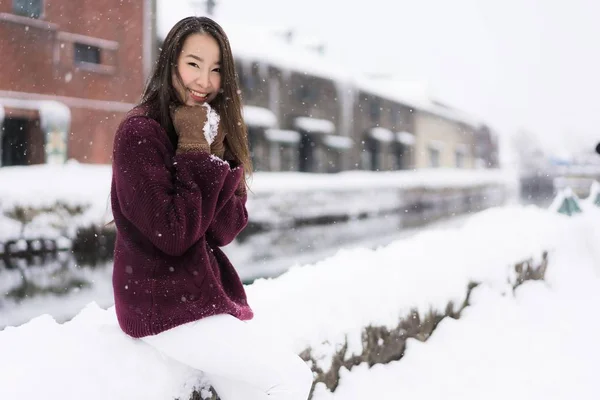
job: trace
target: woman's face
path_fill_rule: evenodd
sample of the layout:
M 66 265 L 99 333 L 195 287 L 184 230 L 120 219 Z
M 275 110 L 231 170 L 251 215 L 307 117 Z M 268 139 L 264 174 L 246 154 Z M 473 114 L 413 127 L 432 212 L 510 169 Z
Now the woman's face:
M 178 58 L 176 66 L 182 81 L 183 87 L 174 72 L 172 79 L 172 83 L 175 88 L 186 105 L 198 105 L 207 102 L 211 102 L 218 94 L 221 88 L 221 82 L 220 63 L 221 57 L 219 45 L 213 37 L 207 34 L 192 34 L 187 37 Z

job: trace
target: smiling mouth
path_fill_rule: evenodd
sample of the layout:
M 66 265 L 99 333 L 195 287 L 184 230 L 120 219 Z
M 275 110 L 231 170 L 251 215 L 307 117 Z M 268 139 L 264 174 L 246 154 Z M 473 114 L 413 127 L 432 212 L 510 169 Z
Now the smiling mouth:
M 194 97 L 200 99 L 204 99 L 209 95 L 206 93 L 202 93 L 189 89 L 188 89 L 192 95 Z

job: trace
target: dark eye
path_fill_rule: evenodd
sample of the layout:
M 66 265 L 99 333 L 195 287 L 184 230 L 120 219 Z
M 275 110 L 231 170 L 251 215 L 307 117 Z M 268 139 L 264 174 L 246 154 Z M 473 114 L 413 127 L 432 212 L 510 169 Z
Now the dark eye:
M 221 72 L 221 68 L 216 68 L 212 70 L 214 71 L 213 72 L 221 73 L 219 72 Z
M 187 64 L 195 68 L 199 68 L 198 64 L 197 64 L 193 62 L 190 62 Z

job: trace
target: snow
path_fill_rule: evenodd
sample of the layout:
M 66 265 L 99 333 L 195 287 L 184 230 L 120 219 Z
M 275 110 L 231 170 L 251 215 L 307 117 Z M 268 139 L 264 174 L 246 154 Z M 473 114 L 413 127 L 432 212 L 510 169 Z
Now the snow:
M 64 132 L 68 132 L 71 120 L 71 113 L 69 107 L 62 103 L 54 101 L 45 101 L 36 101 L 39 111 L 41 128 L 46 132 L 57 131 Z
M 260 107 L 246 105 L 243 108 L 243 117 L 245 122 L 248 126 L 252 126 L 266 128 L 271 128 L 277 126 L 277 119 L 274 113 L 268 109 Z
M 478 213 L 459 229 L 432 231 L 373 250 L 350 248 L 318 263 L 294 268 L 277 279 L 262 279 L 247 287 L 249 301 L 256 313 L 250 324 L 266 336 L 298 353 L 310 346 L 319 366 L 327 368 L 334 350 L 347 341 L 350 347 L 347 356 L 362 352 L 361 331 L 368 325 L 394 327 L 411 309 L 443 311 L 448 301 L 462 302 L 470 281 L 480 282 L 460 320 L 444 320 L 425 344 L 410 340 L 403 360 L 369 368 L 363 364 L 343 374 L 339 388 L 332 394 L 319 384 L 313 399 L 395 398 L 401 397 L 466 399 L 599 398 L 596 374 L 600 352 L 600 324 L 593 318 L 600 298 L 600 250 L 594 245 L 600 238 L 600 210 L 586 207 L 585 218 L 571 218 L 533 207 L 505 207 Z M 78 399 L 162 399 L 188 395 L 191 385 L 200 381 L 200 374 L 164 357 L 143 342 L 129 338 L 119 330 L 113 308 L 104 310 L 92 302 L 71 321 L 60 325 L 47 315 L 38 317 L 21 326 L 0 331 L 0 399 L 38 399 L 42 387 L 45 398 Z M 527 283 L 513 293 L 514 263 L 530 258 L 538 260 L 544 250 L 549 251 L 550 263 L 545 282 Z
M 400 189 L 423 188 L 433 189 L 452 188 L 466 188 L 478 186 L 497 185 L 512 185 L 514 177 L 510 172 L 499 170 L 470 170 L 450 169 L 446 170 L 426 169 L 419 169 L 411 171 L 384 171 L 380 172 L 360 171 L 346 171 L 334 175 L 285 172 L 277 173 L 264 173 L 255 177 L 252 190 L 258 193 L 268 191 L 281 190 L 297 192 L 332 190 L 379 189 L 388 189 L 393 188 Z
M 294 121 L 296 128 L 308 132 L 312 133 L 316 133 L 333 134 L 335 131 L 335 124 L 329 120 L 312 118 L 310 117 L 297 117 Z
M 354 143 L 351 138 L 337 135 L 328 135 L 323 138 L 324 143 L 328 146 L 332 148 L 343 150 L 348 149 L 352 147 Z
M 600 301 L 600 253 L 592 251 L 598 244 L 598 210 L 586 210 L 588 220 L 557 221 L 548 227 L 556 231 L 567 229 L 559 244 L 551 254 L 549 268 L 544 282 L 526 282 L 513 293 L 499 291 L 489 285 L 482 285 L 474 290 L 468 307 L 459 320 L 446 319 L 441 322 L 427 342 L 423 343 L 410 339 L 402 360 L 370 368 L 363 364 L 343 373 L 337 389 L 333 394 L 321 385 L 317 386 L 313 399 L 322 400 L 374 398 L 385 399 L 409 398 L 414 399 L 547 399 L 598 399 L 600 395 L 597 379 L 600 356 L 600 346 L 597 339 L 600 334 L 600 323 L 593 316 Z
M 597 198 L 600 194 L 600 184 L 598 181 L 594 181 L 591 186 L 590 193 L 587 199 L 586 200 L 589 204 L 593 204 L 596 200 Z
M 300 143 L 300 134 L 296 131 L 292 130 L 276 129 L 266 129 L 265 132 L 265 136 L 267 140 L 272 142 L 287 143 Z
M 202 105 L 206 111 L 207 115 L 207 119 L 203 127 L 203 132 L 206 139 L 210 146 L 218 134 L 218 128 L 220 117 L 218 113 L 211 107 L 209 103 L 203 103 Z
M 397 141 L 405 145 L 409 146 L 413 146 L 415 143 L 415 136 L 411 133 L 405 131 L 401 131 L 396 133 L 396 137 Z
M 46 237 L 72 236 L 77 227 L 106 224 L 112 218 L 109 195 L 110 189 L 111 167 L 106 165 L 80 164 L 74 161 L 70 161 L 65 164 L 37 165 L 18 167 L 5 167 L 0 170 L 0 207 L 0 241 L 4 241 L 15 237 L 15 232 L 21 232 L 22 224 L 4 215 L 16 207 L 31 208 L 43 211 L 24 227 L 23 236 L 27 238 Z M 67 209 L 74 210 L 79 207 L 80 213 L 70 214 Z
M 38 110 L 40 115 L 40 127 L 45 131 L 57 130 L 62 132 L 67 131 L 71 121 L 71 116 L 70 109 L 64 104 L 56 101 L 44 100 L 29 100 L 9 98 L 0 98 L 0 121 L 2 121 L 4 116 L 4 107 L 33 110 Z
M 414 90 L 415 82 L 398 81 L 387 79 L 376 79 L 360 76 L 356 76 L 353 81 L 357 88 L 366 93 L 368 93 L 400 103 L 450 120 L 466 124 L 476 128 L 482 124 L 482 121 L 462 111 L 448 107 L 438 105 L 426 89 L 420 89 Z
M 256 322 L 267 327 L 270 335 L 287 339 L 287 344 L 299 352 L 311 346 L 321 358 L 320 365 L 327 370 L 334 350 L 349 340 L 349 354 L 362 352 L 361 328 L 370 325 L 393 327 L 397 325 L 399 316 L 408 315 L 411 309 L 416 309 L 423 315 L 431 309 L 443 312 L 449 300 L 458 305 L 463 301 L 469 281 L 485 282 L 501 291 L 506 291 L 515 278 L 511 268 L 517 261 L 532 258 L 539 260 L 544 250 L 554 251 L 560 242 L 561 225 L 565 222 L 560 216 L 532 208 L 507 208 L 490 210 L 472 218 L 459 230 L 431 231 L 374 251 L 360 248 L 341 251 L 334 257 L 311 266 L 294 268 L 276 280 L 259 280 L 248 288 L 256 314 Z M 303 293 L 311 293 L 310 300 L 298 301 Z M 278 307 L 268 306 L 273 298 L 278 298 Z M 331 323 L 331 316 L 335 314 L 335 323 Z M 283 316 L 280 310 L 287 310 Z
M 369 130 L 369 132 L 370 136 L 376 140 L 382 142 L 386 142 L 388 143 L 394 141 L 394 136 L 393 132 L 386 128 L 379 127 L 375 127 Z
M 428 143 L 428 147 L 435 150 L 442 152 L 444 150 L 445 144 L 443 141 L 437 140 L 429 140 Z

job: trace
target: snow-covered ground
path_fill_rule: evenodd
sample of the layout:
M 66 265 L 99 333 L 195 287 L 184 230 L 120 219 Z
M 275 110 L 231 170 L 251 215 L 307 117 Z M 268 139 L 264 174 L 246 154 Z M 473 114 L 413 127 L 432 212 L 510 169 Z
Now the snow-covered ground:
M 444 318 L 426 343 L 410 339 L 403 359 L 384 365 L 376 365 L 371 368 L 364 364 L 343 372 L 337 389 L 333 394 L 321 384 L 317 386 L 313 399 L 321 400 L 374 398 L 381 399 L 484 399 L 567 399 L 590 400 L 600 398 L 598 375 L 600 368 L 600 323 L 596 317 L 600 301 L 600 233 L 597 210 L 593 218 L 587 215 L 585 223 L 572 221 L 578 228 L 559 239 L 560 245 L 553 251 L 545 282 L 535 281 L 523 283 L 513 294 L 500 292 L 485 284 L 475 289 L 470 300 L 471 306 L 466 309 L 459 320 Z
M 263 334 L 298 353 L 310 347 L 319 367 L 327 369 L 333 353 L 346 341 L 349 345 L 346 356 L 362 353 L 361 332 L 368 325 L 394 327 L 411 309 L 443 311 L 448 301 L 462 302 L 469 281 L 480 282 L 460 320 L 443 320 L 426 343 L 409 341 L 405 357 L 399 361 L 370 368 L 363 364 L 343 374 L 338 388 L 331 394 L 322 384 L 318 384 L 313 399 L 396 398 L 429 399 L 600 399 L 600 386 L 596 385 L 600 361 L 600 324 L 595 317 L 600 301 L 600 210 L 584 203 L 584 214 L 571 218 L 533 207 L 503 207 L 476 214 L 460 227 L 430 231 L 373 250 L 361 248 L 346 249 L 318 263 L 294 268 L 276 279 L 261 279 L 246 288 L 256 316 L 250 323 Z M 198 373 L 161 356 L 142 342 L 128 338 L 119 330 L 112 307 L 105 310 L 92 303 L 72 321 L 58 325 L 50 316 L 41 316 L 18 328 L 8 328 L 0 333 L 0 399 L 88 399 L 164 399 L 189 393 L 190 385 L 199 381 Z M 538 261 L 543 251 L 548 251 L 550 261 L 545 282 L 527 282 L 513 293 L 514 263 L 531 258 Z

